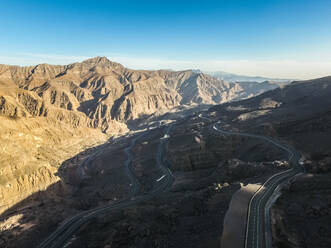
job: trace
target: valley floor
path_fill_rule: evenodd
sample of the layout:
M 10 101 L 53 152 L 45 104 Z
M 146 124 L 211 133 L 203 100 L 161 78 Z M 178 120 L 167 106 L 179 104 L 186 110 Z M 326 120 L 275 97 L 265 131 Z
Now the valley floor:
M 257 140 L 239 137 L 227 137 L 213 133 L 210 124 L 196 116 L 192 116 L 175 125 L 169 134 L 169 139 L 166 154 L 169 166 L 175 177 L 175 182 L 169 190 L 137 205 L 125 208 L 110 215 L 104 214 L 92 218 L 88 226 L 84 224 L 71 242 L 71 247 L 152 247 L 219 247 L 224 218 L 233 194 L 240 188 L 240 183 L 262 183 L 268 176 L 282 168 L 272 161 L 283 158 L 284 154 L 275 148 Z M 78 154 L 64 163 L 58 171 L 63 180 L 45 190 L 34 194 L 1 215 L 2 244 L 8 247 L 35 247 L 69 217 L 86 210 L 113 203 L 126 197 L 131 191 L 131 185 L 125 165 L 130 157 L 130 166 L 140 185 L 138 194 L 147 194 L 156 187 L 162 175 L 157 164 L 160 143 L 164 137 L 166 126 L 161 126 L 150 130 L 144 134 L 135 134 L 116 139 L 87 153 Z M 124 152 L 128 148 L 129 153 Z M 231 159 L 235 157 L 243 159 Z

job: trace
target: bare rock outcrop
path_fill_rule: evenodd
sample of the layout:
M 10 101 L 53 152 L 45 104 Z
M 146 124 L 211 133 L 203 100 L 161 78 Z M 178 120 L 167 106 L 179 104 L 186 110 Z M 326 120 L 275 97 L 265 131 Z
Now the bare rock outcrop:
M 105 57 L 96 57 L 82 62 L 65 65 L 54 65 L 44 64 L 22 67 L 18 66 L 0 65 L 0 169 L 0 188 L 1 200 L 0 204 L 4 210 L 30 194 L 46 187 L 59 179 L 55 174 L 61 163 L 83 149 L 97 143 L 104 142 L 108 136 L 128 131 L 127 122 L 157 112 L 161 113 L 182 105 L 211 104 L 221 103 L 235 99 L 242 90 L 238 84 L 226 82 L 201 73 L 197 73 L 191 70 L 183 71 L 143 71 L 127 69 L 120 64 L 110 61 Z M 192 158 L 197 168 L 203 167 L 207 162 L 216 159 L 211 155 L 193 151 Z
M 82 113 L 90 119 L 91 126 L 100 128 L 107 133 L 111 127 L 111 120 L 122 122 L 138 118 L 143 115 L 153 114 L 158 111 L 163 112 L 183 104 L 214 104 L 226 102 L 236 98 L 238 92 L 242 90 L 238 84 L 226 82 L 201 73 L 196 73 L 191 70 L 174 72 L 162 70 L 158 71 L 141 71 L 128 69 L 117 63 L 110 61 L 105 57 L 96 57 L 82 62 L 63 66 L 56 66 L 45 64 L 34 66 L 24 67 L 0 65 L 0 87 L 17 87 L 34 93 L 46 104 L 59 108 Z M 25 93 L 22 100 L 29 101 Z

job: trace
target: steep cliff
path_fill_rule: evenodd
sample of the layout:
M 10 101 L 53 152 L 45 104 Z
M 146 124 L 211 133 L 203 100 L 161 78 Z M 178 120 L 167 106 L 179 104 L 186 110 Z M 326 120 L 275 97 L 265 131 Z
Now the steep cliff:
M 71 111 L 77 113 L 82 113 L 87 117 L 83 122 L 91 127 L 100 128 L 105 132 L 112 132 L 113 120 L 121 122 L 138 118 L 143 115 L 155 113 L 157 111 L 163 112 L 183 104 L 212 104 L 221 103 L 238 98 L 238 93 L 243 90 L 238 84 L 226 82 L 201 73 L 196 73 L 190 70 L 177 72 L 164 70 L 156 71 L 141 71 L 128 69 L 117 63 L 109 61 L 106 57 L 97 57 L 82 62 L 63 66 L 56 66 L 45 64 L 27 67 L 0 65 L 0 88 L 16 87 L 27 90 L 40 98 L 44 104 L 48 104 L 54 107 Z M 47 116 L 48 112 L 42 112 L 45 116 Z
M 82 62 L 65 65 L 53 65 L 43 64 L 25 67 L 4 65 L 0 65 L 0 182 L 1 210 L 6 209 L 32 193 L 45 188 L 59 179 L 55 174 L 58 168 L 62 162 L 88 147 L 105 141 L 109 136 L 128 131 L 126 123 L 131 120 L 158 112 L 162 113 L 182 105 L 213 104 L 221 103 L 237 99 L 242 95 L 242 89 L 238 84 L 226 82 L 201 73 L 197 73 L 191 70 L 183 71 L 143 71 L 127 69 L 120 64 L 110 61 L 105 57 L 96 57 Z

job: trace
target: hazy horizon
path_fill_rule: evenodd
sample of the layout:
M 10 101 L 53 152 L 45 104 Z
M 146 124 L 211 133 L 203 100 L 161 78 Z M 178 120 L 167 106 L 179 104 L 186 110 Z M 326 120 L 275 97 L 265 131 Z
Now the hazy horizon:
M 331 36 L 329 29 L 331 22 L 331 3 L 323 0 L 314 1 L 302 0 L 287 1 L 283 0 L 262 1 L 258 0 L 248 1 L 241 0 L 231 1 L 168 1 L 155 4 L 155 1 L 98 1 L 97 3 L 88 1 L 66 1 L 46 2 L 38 0 L 28 1 L 13 1 L 2 2 L 2 13 L 0 19 L 4 24 L 4 34 L 0 42 L 0 64 L 33 65 L 42 63 L 57 64 L 66 64 L 97 56 L 105 56 L 130 68 L 137 69 L 171 69 L 175 70 L 198 69 L 205 71 L 223 71 L 244 75 L 283 78 L 308 79 L 331 75 Z

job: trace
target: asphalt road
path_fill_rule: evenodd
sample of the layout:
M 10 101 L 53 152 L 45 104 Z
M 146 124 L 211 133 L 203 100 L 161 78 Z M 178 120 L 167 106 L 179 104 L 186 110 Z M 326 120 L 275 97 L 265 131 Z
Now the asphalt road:
M 298 163 L 302 155 L 293 148 L 279 142 L 269 137 L 241 132 L 235 132 L 223 130 L 221 128 L 221 123 L 219 122 L 213 125 L 214 130 L 225 135 L 237 135 L 261 139 L 274 145 L 287 152 L 289 157 L 288 159 L 292 167 L 291 169 L 275 174 L 268 179 L 255 193 L 252 197 L 249 203 L 246 228 L 245 241 L 244 248 L 269 248 L 272 243 L 268 240 L 272 238 L 265 235 L 271 233 L 266 231 L 268 227 L 266 224 L 269 217 L 269 212 L 265 209 L 268 201 L 271 197 L 277 187 L 281 184 L 289 180 L 299 173 L 305 172 L 303 166 Z M 209 121 L 213 121 L 212 119 L 205 117 L 200 114 L 199 117 Z
M 166 154 L 166 148 L 168 139 L 161 139 L 159 146 L 157 157 L 157 165 L 165 176 L 162 180 L 158 181 L 152 190 L 146 194 L 139 195 L 139 190 L 140 186 L 139 182 L 132 171 L 131 164 L 132 166 L 132 156 L 131 149 L 135 146 L 136 142 L 145 133 L 143 133 L 133 139 L 129 147 L 125 149 L 127 156 L 127 160 L 125 161 L 126 169 L 131 181 L 131 191 L 129 196 L 125 199 L 111 204 L 86 211 L 84 211 L 70 218 L 41 243 L 38 247 L 41 248 L 57 248 L 64 247 L 68 241 L 79 229 L 83 224 L 88 223 L 91 219 L 100 214 L 104 214 L 105 213 L 110 214 L 114 211 L 128 207 L 150 199 L 170 188 L 174 180 L 173 176 L 167 165 Z M 166 129 L 165 134 L 169 135 L 173 124 L 170 124 Z M 94 154 L 92 158 L 96 157 L 102 150 Z
M 122 209 L 150 199 L 165 191 L 172 185 L 174 178 L 167 164 L 166 153 L 167 138 L 161 139 L 157 156 L 157 164 L 165 177 L 156 183 L 152 190 L 146 194 L 139 194 L 139 189 L 140 185 L 131 170 L 132 158 L 131 149 L 134 147 L 136 140 L 141 137 L 139 136 L 132 140 L 131 145 L 125 151 L 128 157 L 125 162 L 132 185 L 132 189 L 129 197 L 125 199 L 112 204 L 82 212 L 69 219 L 64 223 L 45 240 L 38 246 L 41 248 L 56 248 L 63 247 L 66 243 L 80 227 L 91 219 L 100 214 L 105 213 L 109 214 L 116 210 Z M 276 188 L 282 183 L 290 179 L 298 173 L 303 172 L 303 168 L 299 163 L 300 153 L 288 146 L 265 136 L 238 132 L 227 131 L 221 129 L 221 125 L 219 122 L 213 125 L 213 129 L 225 135 L 237 135 L 255 138 L 262 139 L 288 152 L 290 161 L 292 165 L 291 169 L 275 174 L 266 181 L 253 196 L 250 200 L 247 221 L 245 243 L 245 248 L 253 248 L 267 247 L 265 232 L 266 227 L 265 222 L 266 218 L 265 213 L 265 207 L 267 202 L 270 198 Z M 165 134 L 169 134 L 173 125 L 171 124 L 166 129 Z M 212 122 L 212 119 L 198 115 L 202 118 Z

